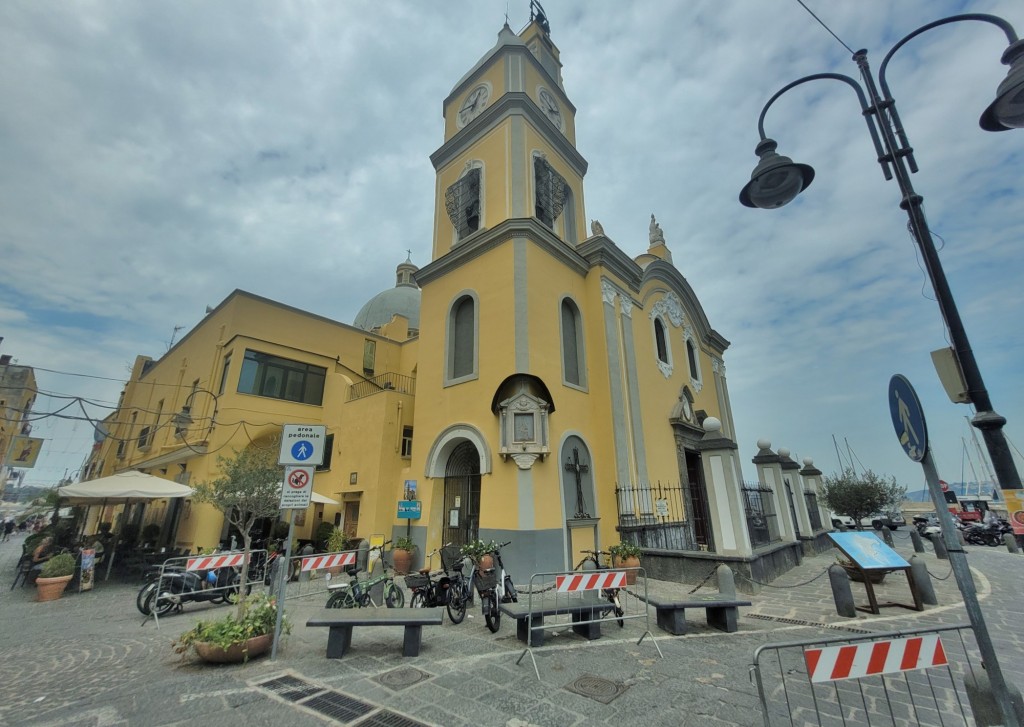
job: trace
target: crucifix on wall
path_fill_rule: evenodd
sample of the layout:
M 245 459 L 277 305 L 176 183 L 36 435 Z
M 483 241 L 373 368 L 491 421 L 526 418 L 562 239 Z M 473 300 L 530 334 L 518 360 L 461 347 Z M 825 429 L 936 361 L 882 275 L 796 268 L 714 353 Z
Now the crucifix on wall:
M 574 473 L 575 477 L 577 499 L 576 512 L 574 516 L 577 519 L 588 519 L 592 516 L 586 511 L 586 506 L 583 493 L 582 480 L 582 474 L 589 472 L 589 465 L 580 463 L 578 448 L 573 446 L 573 454 L 572 458 L 568 458 L 565 467 L 566 471 Z

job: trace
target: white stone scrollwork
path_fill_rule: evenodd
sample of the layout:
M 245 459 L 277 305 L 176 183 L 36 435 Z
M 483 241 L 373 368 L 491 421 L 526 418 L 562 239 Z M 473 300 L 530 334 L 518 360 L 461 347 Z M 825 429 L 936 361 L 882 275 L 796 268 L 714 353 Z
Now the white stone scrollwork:
M 605 304 L 614 305 L 615 300 L 618 295 L 618 291 L 608 280 L 602 280 L 601 284 L 602 292 L 602 299 Z
M 632 310 L 634 305 L 631 299 L 624 295 L 620 296 L 620 302 L 621 312 L 623 316 L 627 318 L 631 318 Z
M 712 357 L 712 365 L 714 373 L 724 376 L 726 372 L 725 364 L 723 360 L 717 357 Z
M 527 470 L 531 469 L 535 461 L 538 459 L 539 455 L 534 453 L 517 453 L 515 454 L 511 454 L 510 456 L 516 464 L 520 470 Z
M 676 327 L 683 325 L 685 318 L 685 314 L 680 300 L 673 293 L 669 292 L 652 306 L 649 316 L 652 320 L 658 316 L 662 315 Z
M 659 359 L 655 358 L 656 365 L 666 379 L 670 378 L 673 372 L 674 368 L 672 364 L 664 362 Z

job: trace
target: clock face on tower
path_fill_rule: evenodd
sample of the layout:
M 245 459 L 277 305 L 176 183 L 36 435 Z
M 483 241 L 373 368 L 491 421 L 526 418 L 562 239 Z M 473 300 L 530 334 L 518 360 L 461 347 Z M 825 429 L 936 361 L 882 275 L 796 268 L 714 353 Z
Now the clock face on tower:
M 540 88 L 538 95 L 540 108 L 551 122 L 561 131 L 563 127 L 562 116 L 558 104 L 553 95 L 543 88 Z
M 490 90 L 487 84 L 481 84 L 472 90 L 461 107 L 458 113 L 458 124 L 460 128 L 466 125 L 482 112 L 486 105 L 490 95 Z

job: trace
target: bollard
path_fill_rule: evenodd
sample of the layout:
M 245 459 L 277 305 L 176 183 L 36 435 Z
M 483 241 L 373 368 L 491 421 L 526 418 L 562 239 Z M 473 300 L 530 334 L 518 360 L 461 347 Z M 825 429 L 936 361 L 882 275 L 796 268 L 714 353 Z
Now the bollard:
M 980 669 L 972 669 L 970 673 L 964 675 L 964 686 L 976 723 L 980 727 L 995 727 L 1005 724 L 986 673 Z M 1024 725 L 1024 701 L 1019 690 L 1011 683 L 1007 681 L 1006 685 L 1012 707 L 1020 723 Z
M 890 548 L 894 548 L 894 543 L 891 529 L 884 524 L 881 530 L 882 537 L 884 541 Z
M 837 527 L 838 532 L 847 532 L 848 528 L 844 524 L 840 522 Z
M 915 555 L 910 558 L 911 571 L 914 581 L 920 595 L 922 603 L 929 605 L 938 605 L 938 602 L 930 575 L 927 570 L 926 563 Z
M 1018 547 L 1015 535 L 1012 533 L 1005 533 L 1003 536 L 1004 543 L 1005 543 L 1009 553 L 1019 553 L 1020 551 Z
M 717 567 L 716 571 L 719 594 L 725 598 L 736 599 L 736 591 L 733 571 L 726 564 L 722 564 Z
M 926 552 L 921 536 L 917 530 L 911 530 L 910 535 L 915 553 L 922 553 Z
M 314 555 L 315 550 L 312 544 L 307 543 L 298 553 L 302 556 Z M 300 571 L 299 576 L 299 581 L 304 583 L 309 581 L 311 577 L 311 571 Z
M 942 539 L 941 534 L 935 534 L 929 537 L 934 546 L 936 558 L 942 560 L 949 560 L 948 552 L 944 542 Z
M 842 567 L 837 564 L 829 567 L 829 578 L 837 613 L 838 615 L 846 617 L 856 617 L 856 609 L 848 574 Z
M 366 572 L 368 564 L 370 544 L 366 539 L 362 539 L 357 548 L 357 558 L 356 562 L 357 570 Z
M 956 536 L 959 543 L 962 547 L 967 545 L 963 531 L 957 528 L 956 532 Z

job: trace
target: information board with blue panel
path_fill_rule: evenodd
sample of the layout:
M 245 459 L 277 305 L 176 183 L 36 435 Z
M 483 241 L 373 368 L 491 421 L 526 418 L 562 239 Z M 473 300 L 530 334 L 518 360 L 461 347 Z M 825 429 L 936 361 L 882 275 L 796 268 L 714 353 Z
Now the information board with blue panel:
M 840 532 L 838 533 L 828 533 L 829 537 L 841 551 L 863 570 L 884 569 L 896 569 L 909 568 L 910 564 L 872 532 Z

